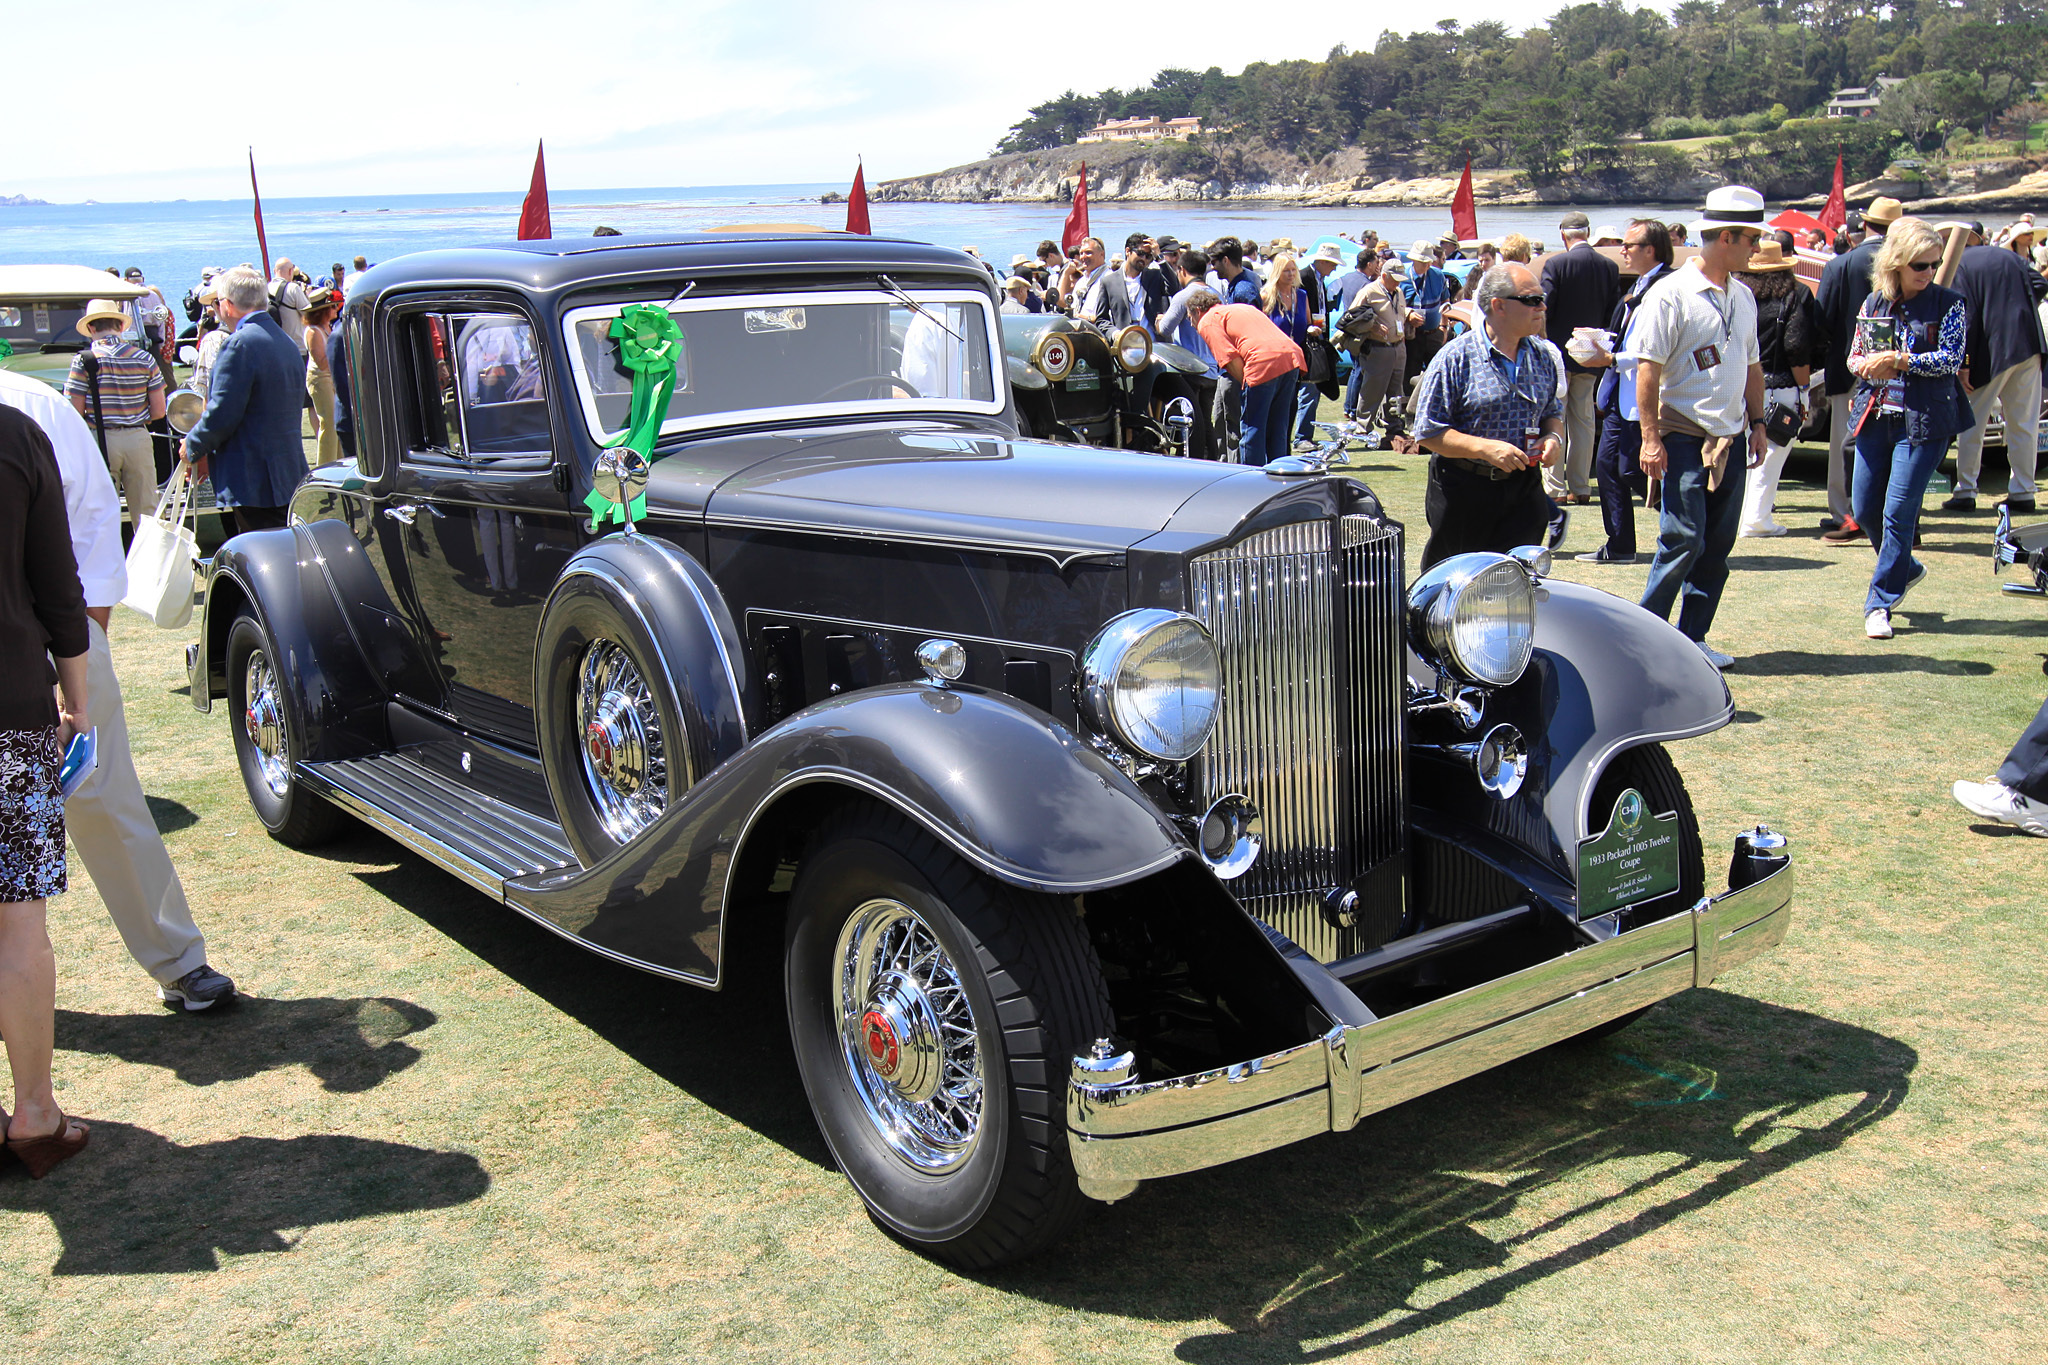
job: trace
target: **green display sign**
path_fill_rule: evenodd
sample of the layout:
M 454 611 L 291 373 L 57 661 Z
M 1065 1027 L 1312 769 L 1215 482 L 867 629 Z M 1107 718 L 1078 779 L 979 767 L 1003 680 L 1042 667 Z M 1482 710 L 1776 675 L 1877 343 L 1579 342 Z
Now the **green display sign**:
M 1607 829 L 1581 842 L 1578 849 L 1579 918 L 1589 919 L 1675 891 L 1680 885 L 1678 850 L 1679 826 L 1677 812 L 1650 816 L 1643 796 L 1631 787 L 1621 795 Z

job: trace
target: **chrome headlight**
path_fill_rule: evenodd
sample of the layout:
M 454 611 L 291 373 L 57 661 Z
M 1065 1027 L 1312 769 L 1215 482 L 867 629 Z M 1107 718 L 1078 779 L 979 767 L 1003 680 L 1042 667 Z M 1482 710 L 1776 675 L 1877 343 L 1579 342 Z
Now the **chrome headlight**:
M 1183 763 L 1201 750 L 1215 724 L 1220 700 L 1221 667 L 1218 653 L 1205 627 L 1192 616 L 1159 609 L 1131 611 L 1110 621 L 1087 647 L 1082 658 L 1081 698 L 1084 711 L 1095 728 L 1149 758 Z
M 1149 365 L 1152 354 L 1152 337 L 1142 326 L 1131 324 L 1117 334 L 1113 346 L 1118 364 L 1128 373 L 1138 373 Z
M 1420 576 L 1410 589 L 1407 616 L 1409 644 L 1427 663 L 1476 682 L 1500 687 L 1520 678 L 1532 654 L 1536 590 L 1527 568 L 1506 555 L 1475 552 L 1450 557 Z

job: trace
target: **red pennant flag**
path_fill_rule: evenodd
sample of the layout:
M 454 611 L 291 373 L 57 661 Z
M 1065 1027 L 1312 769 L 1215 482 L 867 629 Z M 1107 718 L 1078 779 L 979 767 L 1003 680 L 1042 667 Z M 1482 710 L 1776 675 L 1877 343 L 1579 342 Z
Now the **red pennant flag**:
M 872 235 L 864 177 L 864 167 L 857 161 L 857 169 L 847 201 L 846 232 L 864 235 Z
M 257 186 L 256 171 L 253 160 L 253 146 L 249 150 L 249 160 L 254 206 L 254 219 L 265 279 L 269 280 L 272 274 L 261 207 L 260 192 Z
M 1451 216 L 1453 234 L 1461 241 L 1472 241 L 1479 237 L 1473 191 L 1471 161 L 1467 158 L 1462 178 L 1453 200 Z
M 1846 212 L 1843 161 L 1838 151 L 1829 197 L 1818 216 L 1818 222 L 1830 233 L 1841 231 L 1846 222 Z
M 522 205 L 518 227 L 517 240 L 547 239 L 552 237 L 550 213 L 544 165 L 544 140 L 537 143 L 536 158 L 528 191 Z
M 1070 210 L 1063 227 L 1062 247 L 1070 255 L 1075 251 L 1082 240 L 1090 235 L 1087 195 L 1087 168 L 1084 160 L 1080 167 L 1080 172 Z

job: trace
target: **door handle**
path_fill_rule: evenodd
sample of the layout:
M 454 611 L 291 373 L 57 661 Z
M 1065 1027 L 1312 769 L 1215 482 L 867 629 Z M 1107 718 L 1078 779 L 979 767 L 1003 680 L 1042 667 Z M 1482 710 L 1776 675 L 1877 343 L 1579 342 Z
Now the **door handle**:
M 402 504 L 389 506 L 383 509 L 384 515 L 407 526 L 413 525 L 419 512 L 423 509 L 436 519 L 444 519 L 446 514 L 431 504 Z

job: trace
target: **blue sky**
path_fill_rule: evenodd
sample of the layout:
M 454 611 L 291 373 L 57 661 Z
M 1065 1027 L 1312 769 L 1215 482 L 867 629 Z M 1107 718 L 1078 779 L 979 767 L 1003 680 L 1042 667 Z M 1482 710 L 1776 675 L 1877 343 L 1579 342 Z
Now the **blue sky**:
M 119 104 L 63 99 L 55 76 L 41 108 L 68 111 L 35 138 L 15 138 L 0 161 L 0 195 L 23 193 L 55 202 L 235 197 L 247 192 L 245 149 L 253 143 L 266 197 L 519 189 L 526 183 L 536 139 L 546 137 L 550 183 L 562 189 L 846 180 L 863 154 L 871 181 L 935 170 L 984 156 L 1026 107 L 1062 92 L 1144 84 L 1160 66 L 1241 68 L 1248 61 L 1324 56 L 1335 43 L 1371 48 L 1382 27 L 1426 28 L 1442 15 L 1530 24 L 1541 16 L 1498 0 L 1361 9 L 1354 23 L 1327 6 L 1311 24 L 1234 2 L 1095 8 L 1096 20 L 1062 20 L 1074 7 L 967 0 L 850 4 L 800 0 L 625 0 L 585 5 L 509 0 L 355 0 L 347 5 L 211 0 L 158 3 L 16 0 L 5 22 L 11 55 L 50 54 L 68 73 L 92 68 L 102 53 L 125 79 Z M 143 137 L 91 137 L 98 110 L 138 119 Z M 158 101 L 188 102 L 193 114 L 165 137 L 171 119 L 136 111 Z

